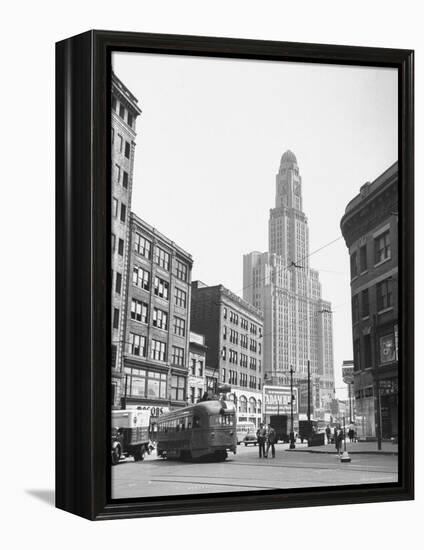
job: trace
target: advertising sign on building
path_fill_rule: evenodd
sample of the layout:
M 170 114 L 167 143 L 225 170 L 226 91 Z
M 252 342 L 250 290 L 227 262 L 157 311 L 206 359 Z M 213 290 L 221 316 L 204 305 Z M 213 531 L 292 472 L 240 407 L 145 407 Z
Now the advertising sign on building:
M 343 382 L 347 384 L 349 384 L 353 382 L 354 378 L 353 370 L 353 366 L 349 366 L 347 367 L 343 366 L 342 368 L 342 372 Z
M 396 356 L 395 335 L 393 334 L 388 334 L 380 338 L 380 363 L 386 363 L 391 362 L 396 360 Z
M 264 412 L 266 415 L 283 414 L 290 414 L 291 408 L 290 401 L 291 403 L 291 397 L 290 386 L 263 386 L 263 392 Z M 298 414 L 298 395 L 297 388 L 293 387 L 293 393 L 294 397 L 293 404 L 293 413 Z

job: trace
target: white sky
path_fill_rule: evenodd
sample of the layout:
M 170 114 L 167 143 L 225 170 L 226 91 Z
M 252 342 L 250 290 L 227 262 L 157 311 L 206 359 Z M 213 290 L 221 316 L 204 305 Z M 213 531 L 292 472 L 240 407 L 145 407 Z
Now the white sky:
M 358 192 L 362 184 L 375 178 L 397 160 L 397 70 L 391 69 L 158 55 L 154 54 L 114 53 L 112 69 L 138 99 L 142 113 L 137 122 L 137 131 L 132 210 L 191 254 L 194 260 L 193 280 L 199 279 L 209 285 L 222 284 L 242 296 L 242 255 L 253 250 L 267 251 L 269 209 L 274 206 L 275 178 L 283 152 L 289 148 L 296 154 L 302 179 L 303 207 L 310 224 L 310 253 L 340 236 L 340 220 L 347 204 Z M 342 240 L 311 256 L 310 265 L 320 271 L 323 298 L 332 301 L 334 330 L 334 357 L 336 388 L 345 388 L 341 378 L 341 367 L 343 360 L 352 358 L 349 264 L 347 248 Z M 340 389 L 337 393 L 342 399 L 347 393 Z

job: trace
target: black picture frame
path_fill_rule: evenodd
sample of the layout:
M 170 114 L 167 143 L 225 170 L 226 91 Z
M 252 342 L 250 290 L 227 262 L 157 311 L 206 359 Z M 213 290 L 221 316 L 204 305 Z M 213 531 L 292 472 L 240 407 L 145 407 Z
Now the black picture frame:
M 56 407 L 56 507 L 92 520 L 313 506 L 371 502 L 407 500 L 414 498 L 414 443 L 413 412 L 414 408 L 413 351 L 414 287 L 413 226 L 414 130 L 413 51 L 406 50 L 205 37 L 100 31 L 93 30 L 56 43 Z M 109 366 L 110 211 L 110 160 L 109 131 L 111 55 L 113 51 L 142 52 L 166 54 L 368 66 L 397 68 L 399 76 L 399 224 L 399 264 L 400 328 L 399 411 L 401 428 L 399 438 L 399 482 L 391 484 L 200 495 L 111 501 L 108 496 L 110 491 Z

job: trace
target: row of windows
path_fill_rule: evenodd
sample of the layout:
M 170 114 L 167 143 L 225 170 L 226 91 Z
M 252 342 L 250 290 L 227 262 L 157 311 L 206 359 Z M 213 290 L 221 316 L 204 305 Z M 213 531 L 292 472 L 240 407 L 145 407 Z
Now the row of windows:
M 126 367 L 124 372 L 128 375 L 127 380 L 127 395 L 132 397 L 147 398 L 167 398 L 167 375 L 163 373 L 152 372 L 145 369 L 130 368 Z M 183 401 L 185 397 L 186 380 L 184 376 L 176 375 L 172 375 L 170 381 L 170 396 L 172 400 Z
M 118 254 L 121 256 L 123 256 L 124 252 L 124 240 L 120 238 L 118 240 Z M 113 254 L 116 250 L 116 235 L 113 233 L 112 232 L 111 239 L 112 248 L 112 252 Z
M 121 206 L 119 211 L 119 202 L 117 198 L 113 197 L 112 202 L 112 217 L 117 218 L 120 211 L 120 218 L 121 222 L 125 223 L 126 219 L 126 211 L 127 209 L 126 204 L 122 202 Z
M 138 265 L 133 268 L 133 278 L 132 280 L 134 285 L 144 290 L 149 291 L 150 289 L 150 272 L 149 272 Z M 156 276 L 154 280 L 154 294 L 159 297 L 169 301 L 169 282 Z M 187 305 L 187 293 L 181 289 L 175 287 L 174 300 L 175 305 L 185 309 Z
M 237 364 L 238 362 L 238 352 L 230 348 L 228 352 L 228 360 L 230 363 Z M 261 371 L 261 360 L 258 360 L 254 357 L 249 357 L 249 367 L 255 371 L 258 363 L 259 371 Z M 247 367 L 248 356 L 240 352 L 240 366 Z M 221 353 L 221 357 L 223 360 L 227 360 L 227 348 L 224 346 Z
M 377 236 L 374 240 L 374 266 L 386 260 L 391 258 L 391 252 L 390 233 L 389 230 Z M 367 243 L 359 248 L 359 251 L 353 252 L 350 258 L 351 268 L 351 278 L 353 278 L 364 272 L 368 269 Z
M 130 332 L 128 338 L 126 349 L 127 353 L 136 356 L 143 357 L 147 357 L 147 338 L 144 336 Z M 158 340 L 152 339 L 150 349 L 150 358 L 157 361 L 166 362 L 166 343 Z M 172 364 L 178 366 L 184 366 L 184 361 L 185 349 L 177 346 L 172 346 Z
M 153 246 L 151 241 L 135 231 L 134 238 L 134 251 L 148 259 L 151 259 Z M 158 246 L 155 246 L 154 251 L 154 259 L 155 263 L 168 272 L 170 267 L 170 254 Z M 179 279 L 187 283 L 188 271 L 188 266 L 183 262 L 175 258 L 174 265 L 174 275 Z
M 124 139 L 122 135 L 118 133 L 117 135 L 118 141 L 118 147 L 117 147 L 120 153 L 124 153 L 124 156 L 129 159 L 131 150 L 131 145 L 128 141 L 124 140 Z M 114 144 L 115 140 L 115 130 L 112 126 L 112 144 Z
M 196 360 L 196 358 L 192 358 L 191 361 L 190 369 L 190 373 L 192 376 L 196 376 L 203 377 L 204 367 L 204 362 L 201 360 Z
M 119 114 L 120 118 L 124 120 L 131 128 L 133 128 L 135 120 L 135 118 L 132 113 L 128 110 L 122 102 L 118 102 L 116 97 L 112 95 L 112 108 L 115 112 Z
M 229 369 L 228 374 L 228 380 L 227 377 L 227 371 L 224 367 L 221 372 L 221 378 L 223 383 L 228 383 L 231 385 L 237 385 L 241 387 L 248 387 L 252 389 L 261 389 L 261 380 L 255 376 L 251 375 L 249 376 L 245 373 L 238 373 L 237 371 Z
M 230 333 L 229 340 L 232 344 L 238 345 L 240 336 L 240 346 L 246 349 L 249 347 L 249 339 L 247 335 L 243 334 L 239 335 L 237 331 L 230 329 Z M 250 338 L 250 351 L 261 353 L 261 343 L 257 343 L 254 339 Z M 227 339 L 228 331 L 226 325 L 223 328 L 223 339 L 225 340 Z
M 229 314 L 229 321 L 237 326 L 239 323 L 239 315 L 230 309 Z M 262 336 L 262 329 L 255 324 L 250 322 L 250 332 L 255 335 L 259 333 L 259 336 Z M 245 330 L 249 330 L 249 321 L 244 318 L 240 316 L 240 324 L 241 328 Z M 228 308 L 224 306 L 223 311 L 223 318 L 226 319 L 228 318 Z
M 376 342 L 375 337 L 371 334 L 363 335 L 362 340 L 358 338 L 354 342 L 354 370 L 357 371 L 373 367 L 377 361 L 379 365 L 393 362 L 398 360 L 397 327 L 394 331 L 380 336 Z M 374 349 L 377 345 L 378 349 Z
M 370 316 L 370 302 L 369 295 L 371 289 L 367 288 L 352 297 L 352 319 L 354 323 L 359 321 L 360 317 L 364 318 Z M 393 280 L 389 278 L 382 281 L 375 286 L 377 305 L 377 312 L 387 309 L 393 306 Z
M 116 182 L 118 184 L 122 183 L 123 188 L 128 189 L 128 185 L 129 177 L 128 172 L 122 169 L 121 168 L 119 164 L 115 164 Z

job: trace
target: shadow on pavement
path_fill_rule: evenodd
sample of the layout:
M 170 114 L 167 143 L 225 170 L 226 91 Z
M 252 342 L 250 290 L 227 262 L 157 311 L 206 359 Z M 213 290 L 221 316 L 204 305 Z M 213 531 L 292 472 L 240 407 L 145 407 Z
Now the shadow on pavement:
M 52 489 L 26 489 L 25 492 L 29 495 L 53 507 L 54 507 L 55 503 L 55 491 Z

